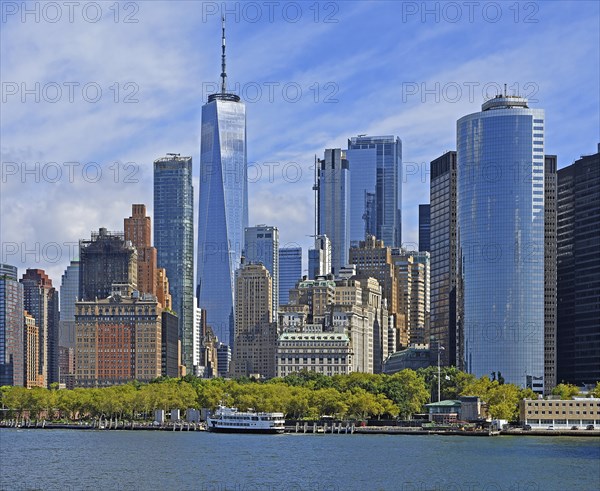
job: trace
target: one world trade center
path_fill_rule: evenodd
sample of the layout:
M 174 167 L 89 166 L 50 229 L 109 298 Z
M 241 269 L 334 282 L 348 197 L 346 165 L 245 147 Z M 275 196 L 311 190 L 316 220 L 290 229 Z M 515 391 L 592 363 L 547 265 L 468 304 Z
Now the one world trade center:
M 208 101 L 202 108 L 199 202 L 197 290 L 198 306 L 206 310 L 207 322 L 221 341 L 229 345 L 232 340 L 235 272 L 240 264 L 245 229 L 248 225 L 248 202 L 246 136 L 246 108 L 238 95 L 227 92 L 225 58 L 225 28 L 222 20 L 222 67 L 220 92 L 209 95 Z

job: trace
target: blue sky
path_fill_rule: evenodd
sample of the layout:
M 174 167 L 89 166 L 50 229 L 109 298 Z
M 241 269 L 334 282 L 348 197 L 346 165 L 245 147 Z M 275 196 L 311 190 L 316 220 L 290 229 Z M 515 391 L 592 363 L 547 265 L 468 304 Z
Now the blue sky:
M 455 146 L 456 119 L 479 110 L 484 99 L 506 83 L 509 89 L 538 100 L 530 106 L 546 109 L 546 153 L 558 154 L 559 168 L 570 164 L 582 154 L 595 153 L 599 141 L 600 13 L 598 2 L 480 2 L 469 11 L 469 2 L 314 2 L 245 3 L 144 1 L 140 2 L 83 2 L 69 11 L 69 4 L 29 2 L 25 14 L 21 2 L 3 2 L 0 29 L 0 77 L 2 81 L 0 235 L 3 262 L 46 269 L 57 285 L 74 249 L 74 244 L 101 226 L 120 231 L 133 203 L 145 203 L 152 214 L 152 161 L 170 151 L 193 156 L 197 220 L 200 121 L 201 107 L 220 74 L 220 13 L 227 13 L 228 82 L 247 100 L 250 222 L 279 226 L 281 245 L 310 246 L 313 227 L 312 167 L 315 154 L 321 157 L 325 148 L 345 147 L 349 136 L 389 134 L 402 138 L 405 169 L 403 192 L 403 241 L 417 243 L 418 204 L 429 202 L 428 162 Z

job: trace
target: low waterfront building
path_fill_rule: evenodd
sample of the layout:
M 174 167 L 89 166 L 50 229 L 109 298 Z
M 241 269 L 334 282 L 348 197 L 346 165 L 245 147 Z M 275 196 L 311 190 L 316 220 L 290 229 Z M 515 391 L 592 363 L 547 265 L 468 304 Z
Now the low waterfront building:
M 437 361 L 437 352 L 430 349 L 429 345 L 425 344 L 414 344 L 403 350 L 391 354 L 384 362 L 383 373 L 390 375 L 406 369 L 410 369 L 415 370 L 435 365 Z
M 308 370 L 326 375 L 344 375 L 352 372 L 353 356 L 350 340 L 347 334 L 338 332 L 325 332 L 317 325 L 307 325 L 305 331 L 299 332 L 283 332 L 278 338 L 276 355 L 277 359 L 277 376 L 282 377 L 303 370 Z
M 429 416 L 429 420 L 438 423 L 452 423 L 457 422 L 460 418 L 461 400 L 445 400 L 427 404 L 424 406 L 427 408 Z
M 557 429 L 569 429 L 575 426 L 583 428 L 589 425 L 594 425 L 594 427 L 600 427 L 600 398 L 575 398 L 572 400 L 560 400 L 524 399 L 520 401 L 520 422 L 524 425 L 529 425 L 533 428 L 545 428 L 552 426 Z

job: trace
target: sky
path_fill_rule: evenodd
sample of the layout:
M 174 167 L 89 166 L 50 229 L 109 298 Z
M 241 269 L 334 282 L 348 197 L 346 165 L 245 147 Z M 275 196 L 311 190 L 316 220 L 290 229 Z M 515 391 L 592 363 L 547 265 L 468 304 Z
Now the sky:
M 0 78 L 2 87 L 0 121 L 0 242 L 2 247 L 0 261 L 18 266 L 21 275 L 26 267 L 45 269 L 56 285 L 70 260 L 77 257 L 77 242 L 102 227 L 120 232 L 133 203 L 145 203 L 152 217 L 152 161 L 170 152 L 193 157 L 195 222 L 197 217 L 201 106 L 218 85 L 220 72 L 220 15 L 226 16 L 228 86 L 246 101 L 250 223 L 278 226 L 281 246 L 303 246 L 305 264 L 314 231 L 313 161 L 328 148 L 346 148 L 348 138 L 359 134 L 400 136 L 403 144 L 402 235 L 407 248 L 414 249 L 418 241 L 418 204 L 429 202 L 429 161 L 456 147 L 456 120 L 480 109 L 482 102 L 507 86 L 508 93 L 529 97 L 531 107 L 546 110 L 546 154 L 556 154 L 561 169 L 585 154 L 596 153 L 600 135 L 600 3 L 587 1 L 501 2 L 199 2 L 195 1 L 83 2 L 0 2 Z

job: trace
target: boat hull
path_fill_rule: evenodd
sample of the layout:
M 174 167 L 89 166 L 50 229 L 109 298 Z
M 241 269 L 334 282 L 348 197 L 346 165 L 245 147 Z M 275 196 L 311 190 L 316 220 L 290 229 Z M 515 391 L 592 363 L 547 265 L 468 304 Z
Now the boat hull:
M 211 426 L 206 427 L 210 432 L 229 433 L 235 433 L 258 434 L 280 434 L 284 432 L 284 428 L 241 428 L 227 427 Z

